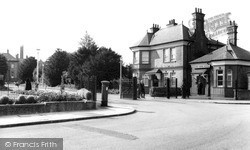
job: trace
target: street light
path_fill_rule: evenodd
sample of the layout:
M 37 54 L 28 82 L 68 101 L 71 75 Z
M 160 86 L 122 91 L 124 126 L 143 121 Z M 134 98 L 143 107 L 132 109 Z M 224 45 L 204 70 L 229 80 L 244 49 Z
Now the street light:
M 120 61 L 120 81 L 119 88 L 120 98 L 122 98 L 122 65 L 123 61 L 121 56 Z
M 37 79 L 36 83 L 37 81 L 36 85 L 37 83 L 37 87 L 38 89 L 39 79 L 39 53 L 40 49 L 37 49 Z

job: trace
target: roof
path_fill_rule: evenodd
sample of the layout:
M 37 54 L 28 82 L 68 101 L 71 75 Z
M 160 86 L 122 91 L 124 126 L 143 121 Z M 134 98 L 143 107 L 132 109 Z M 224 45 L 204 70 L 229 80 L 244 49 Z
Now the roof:
M 168 26 L 165 28 L 161 29 L 154 34 L 152 33 L 148 33 L 138 42 L 131 47 L 134 47 L 151 46 L 160 44 L 172 42 L 182 40 L 189 40 L 190 38 L 189 33 L 189 29 L 182 24 L 177 25 Z
M 190 38 L 189 33 L 189 29 L 182 24 L 178 24 L 180 25 L 168 26 L 165 28 L 160 30 L 154 34 L 151 40 L 150 45 L 156 45 L 164 43 L 167 43 L 175 41 L 184 40 L 189 40 Z
M 250 61 L 250 52 L 237 46 L 231 45 L 233 44 L 228 44 L 210 53 L 192 61 L 189 63 L 200 63 L 213 61 L 226 60 L 241 60 Z
M 148 33 L 142 38 L 143 39 L 134 44 L 135 45 L 131 47 L 140 46 L 149 46 L 150 44 L 150 43 L 153 33 Z
M 8 61 L 12 60 L 16 60 L 14 61 L 18 60 L 10 54 L 8 53 L 0 53 L 3 54 L 5 56 Z

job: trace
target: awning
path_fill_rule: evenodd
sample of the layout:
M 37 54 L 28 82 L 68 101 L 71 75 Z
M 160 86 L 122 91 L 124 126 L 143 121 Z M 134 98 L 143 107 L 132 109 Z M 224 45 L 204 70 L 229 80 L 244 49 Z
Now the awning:
M 208 69 L 196 69 L 192 71 L 192 74 L 208 74 Z
M 152 70 L 151 70 L 145 73 L 146 74 L 150 75 L 158 73 L 162 73 L 163 72 L 159 69 L 154 69 Z

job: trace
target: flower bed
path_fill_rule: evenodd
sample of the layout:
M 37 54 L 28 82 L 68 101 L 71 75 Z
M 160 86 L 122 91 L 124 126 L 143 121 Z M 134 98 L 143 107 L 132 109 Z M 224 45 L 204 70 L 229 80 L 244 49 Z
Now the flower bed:
M 0 116 L 5 115 L 27 114 L 40 113 L 56 112 L 65 111 L 73 111 L 80 110 L 95 109 L 96 107 L 96 102 L 91 100 L 83 99 L 80 95 L 74 94 L 50 92 L 38 91 L 39 92 L 33 91 L 25 91 L 19 90 L 14 92 L 16 93 L 14 94 L 20 95 L 16 98 L 12 99 L 7 96 L 1 96 L 0 99 Z
M 44 103 L 28 104 L 24 104 L 6 105 L 0 105 L 0 116 L 9 115 L 31 114 L 42 113 L 56 112 L 69 111 L 74 111 L 85 110 L 96 109 L 96 102 L 94 101 L 86 101 L 88 102 L 82 101 L 73 101 L 69 102 L 65 101 L 60 101 L 62 102 L 48 102 Z

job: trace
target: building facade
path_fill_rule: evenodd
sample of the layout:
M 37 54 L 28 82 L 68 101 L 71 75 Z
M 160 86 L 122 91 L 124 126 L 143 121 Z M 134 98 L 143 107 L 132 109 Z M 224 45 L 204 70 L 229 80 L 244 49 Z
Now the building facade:
M 17 82 L 18 80 L 18 71 L 20 63 L 23 59 L 23 46 L 21 46 L 20 49 L 20 59 L 18 54 L 17 53 L 16 57 L 12 56 L 9 52 L 9 50 L 7 50 L 7 53 L 2 53 L 6 58 L 7 59 L 8 69 L 6 76 L 6 81 L 13 82 Z
M 234 22 L 230 22 L 230 26 L 227 28 L 228 34 L 228 43 L 224 46 L 210 53 L 190 62 L 192 69 L 192 78 L 191 95 L 205 95 L 209 97 L 227 97 L 232 98 L 234 97 L 240 99 L 249 99 L 250 95 L 250 52 L 244 49 L 237 46 L 237 26 Z M 236 93 L 236 88 L 239 93 L 237 97 Z
M 203 14 L 201 9 L 195 9 L 195 11 L 192 15 L 195 23 L 195 32 L 192 34 L 186 26 L 182 24 L 177 24 L 174 20 L 170 20 L 168 25 L 164 28 L 161 29 L 158 25 L 153 24 L 153 27 L 151 28 L 151 32 L 147 32 L 145 36 L 137 43 L 130 48 L 133 53 L 133 76 L 136 76 L 139 80 L 143 80 L 145 85 L 146 89 L 153 87 L 162 87 L 166 86 L 166 82 L 168 77 L 170 80 L 170 86 L 175 87 L 177 78 L 177 86 L 180 87 L 184 84 L 190 88 L 191 86 L 191 67 L 189 62 L 213 51 L 218 48 L 223 46 L 225 44 L 207 38 L 204 31 L 204 18 L 205 14 Z

